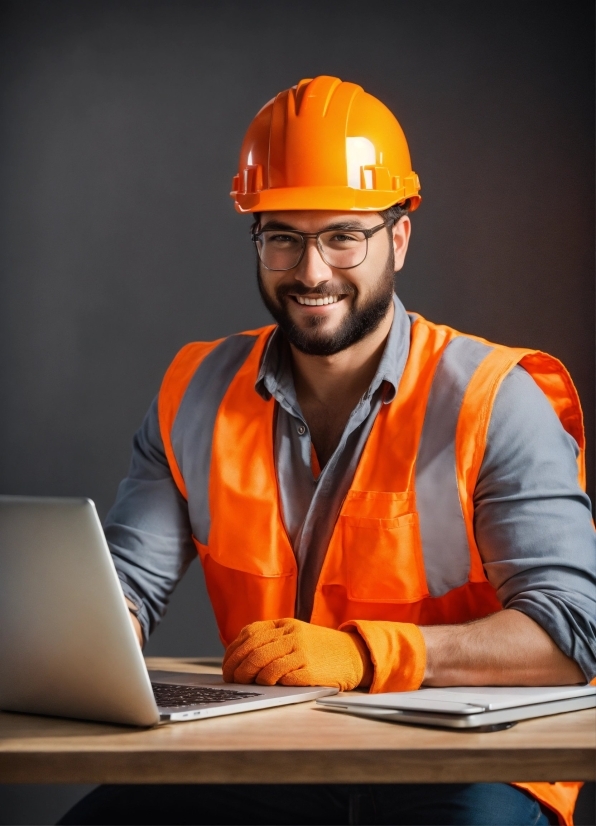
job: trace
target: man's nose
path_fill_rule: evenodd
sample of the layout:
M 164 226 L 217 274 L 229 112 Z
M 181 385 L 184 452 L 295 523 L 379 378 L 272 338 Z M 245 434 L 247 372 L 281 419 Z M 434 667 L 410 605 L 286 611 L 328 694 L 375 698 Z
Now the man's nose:
M 333 275 L 332 269 L 325 262 L 322 258 L 315 238 L 306 239 L 306 248 L 302 259 L 295 272 L 295 278 L 308 287 L 314 288 L 321 283 L 330 280 Z

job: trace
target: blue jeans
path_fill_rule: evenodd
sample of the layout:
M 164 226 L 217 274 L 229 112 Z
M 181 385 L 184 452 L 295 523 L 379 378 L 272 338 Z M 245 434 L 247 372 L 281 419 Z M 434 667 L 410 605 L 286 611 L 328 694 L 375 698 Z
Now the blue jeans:
M 544 826 L 558 822 L 554 814 L 543 808 L 529 794 L 506 784 L 494 783 L 469 784 L 305 785 L 108 785 L 99 787 L 82 800 L 61 820 L 59 824 L 103 824 L 107 826 L 130 824 L 270 824 L 383 824 L 462 826 Z

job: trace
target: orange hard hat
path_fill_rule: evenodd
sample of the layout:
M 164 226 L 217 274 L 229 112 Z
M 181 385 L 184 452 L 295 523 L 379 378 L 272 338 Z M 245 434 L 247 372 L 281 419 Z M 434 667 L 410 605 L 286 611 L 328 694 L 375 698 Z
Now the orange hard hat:
M 320 76 L 314 79 L 303 79 L 295 86 L 280 93 L 260 110 L 249 127 L 241 149 L 238 174 L 233 179 L 231 196 L 235 201 L 235 209 L 242 213 L 275 210 L 361 210 L 379 211 L 409 199 L 409 210 L 416 209 L 420 201 L 418 176 L 412 170 L 407 142 L 398 121 L 384 104 L 357 85 L 329 76 Z

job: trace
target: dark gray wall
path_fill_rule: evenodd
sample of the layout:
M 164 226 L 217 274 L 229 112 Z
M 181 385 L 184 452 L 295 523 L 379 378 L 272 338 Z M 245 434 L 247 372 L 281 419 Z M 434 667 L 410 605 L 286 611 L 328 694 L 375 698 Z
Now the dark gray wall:
M 228 194 L 243 133 L 259 106 L 303 77 L 326 73 L 357 82 L 386 102 L 404 126 L 423 188 L 424 203 L 414 217 L 414 239 L 399 290 L 408 308 L 466 331 L 507 343 L 546 349 L 567 363 L 582 395 L 591 447 L 594 429 L 593 135 L 592 12 L 589 3 L 519 2 L 384 1 L 218 2 L 25 2 L 4 3 L 0 52 L 1 129 L 0 370 L 3 391 L 0 412 L 0 492 L 92 496 L 103 516 L 127 467 L 130 441 L 175 351 L 188 340 L 213 338 L 269 322 L 255 289 L 247 219 L 234 213 Z M 169 615 L 149 644 L 149 652 L 186 655 L 217 653 L 220 648 L 196 563 L 175 596 Z M 0 823 L 48 822 L 77 792 L 62 788 L 61 797 L 36 789 L 34 795 L 8 789 L 0 800 Z

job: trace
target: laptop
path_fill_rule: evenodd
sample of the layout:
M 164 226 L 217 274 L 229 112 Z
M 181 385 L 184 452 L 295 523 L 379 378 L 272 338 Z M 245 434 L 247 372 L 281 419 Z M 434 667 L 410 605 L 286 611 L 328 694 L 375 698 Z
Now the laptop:
M 465 687 L 427 688 L 408 692 L 367 695 L 353 692 L 317 700 L 317 704 L 326 709 L 392 722 L 473 731 L 496 731 L 512 727 L 517 721 L 527 719 L 596 707 L 596 685 L 578 686 L 520 687 Z
M 160 671 L 148 671 L 131 622 L 119 580 L 93 502 L 88 499 L 62 499 L 0 496 L 0 709 L 148 727 L 163 721 L 193 720 L 313 700 L 338 692 L 330 687 L 293 687 L 227 684 L 221 676 Z

